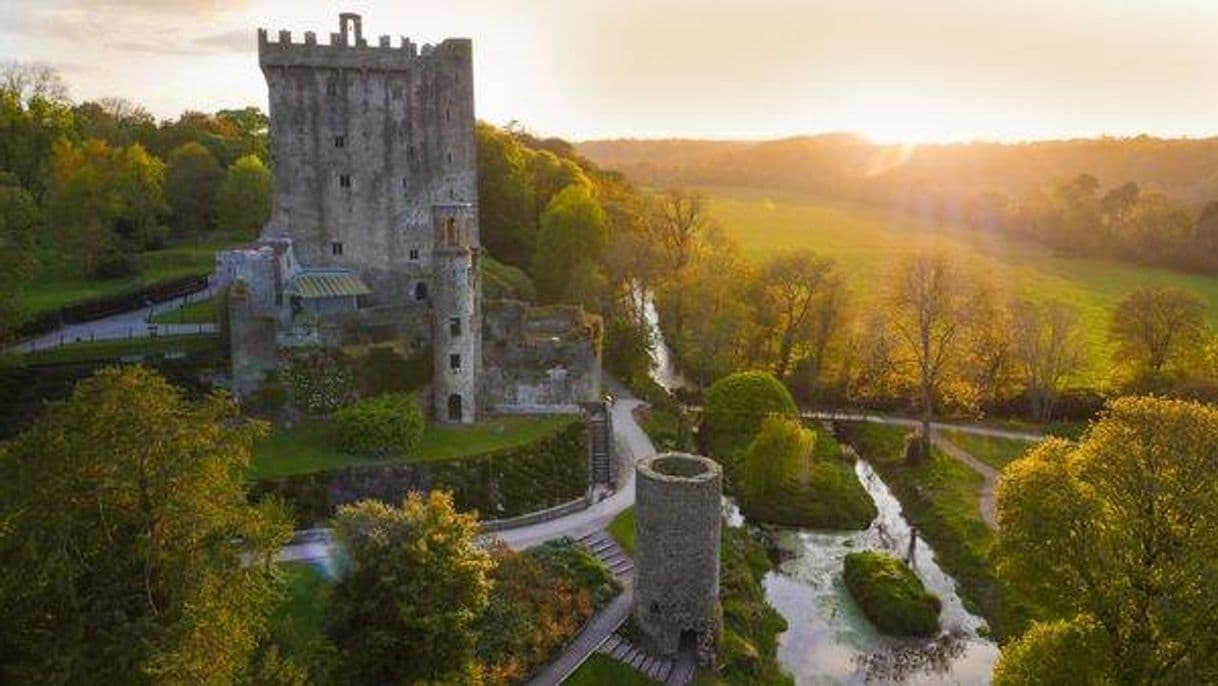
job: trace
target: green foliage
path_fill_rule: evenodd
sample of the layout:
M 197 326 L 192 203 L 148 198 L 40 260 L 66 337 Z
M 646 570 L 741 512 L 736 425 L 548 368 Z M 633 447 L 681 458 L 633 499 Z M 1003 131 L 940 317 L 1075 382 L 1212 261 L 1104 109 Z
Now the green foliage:
M 355 397 L 354 380 L 347 357 L 341 350 L 330 348 L 314 348 L 293 352 L 284 374 L 291 388 L 293 401 L 299 409 L 312 414 L 327 414 L 351 402 Z
M 564 682 L 567 686 L 605 686 L 611 684 L 615 686 L 654 686 L 655 682 L 633 667 L 599 653 L 593 653 L 585 663 Z
M 959 592 L 967 607 L 987 620 L 993 634 L 1000 640 L 1019 635 L 1038 612 L 1034 605 L 997 575 L 992 558 L 994 535 L 981 519 L 979 505 L 982 476 L 935 449 L 924 462 L 912 466 L 901 458 L 906 429 L 896 426 L 862 423 L 839 423 L 839 432 L 876 470 L 901 504 L 903 514 L 934 549 L 938 564 L 956 580 Z
M 605 342 L 603 349 L 603 365 L 605 370 L 624 383 L 631 386 L 648 381 L 651 369 L 652 353 L 655 345 L 646 326 L 637 320 L 614 317 L 606 321 Z
M 510 133 L 480 121 L 476 127 L 478 151 L 477 167 L 480 229 L 482 242 L 489 252 L 512 265 L 530 265 L 535 242 L 536 227 L 535 198 L 526 159 L 532 155 Z
M 998 488 L 999 570 L 1004 578 L 1060 619 L 1090 614 L 1100 624 L 1110 647 L 1111 664 L 1117 683 L 1211 683 L 1218 678 L 1218 655 L 1211 630 L 1213 598 L 1218 597 L 1218 534 L 1209 521 L 1218 513 L 1218 491 L 1211 486 L 1217 458 L 1213 437 L 1218 436 L 1218 409 L 1206 405 L 1148 397 L 1116 399 L 1076 445 L 1050 438 L 1007 467 Z
M 333 641 L 326 633 L 327 617 L 332 600 L 333 589 L 319 571 L 310 566 L 299 564 L 286 564 L 279 568 L 286 581 L 286 598 L 270 617 L 268 636 L 263 662 L 267 671 L 276 664 L 286 665 L 281 671 L 299 673 L 300 679 L 266 678 L 253 682 L 281 686 L 295 683 L 337 686 L 341 682 L 342 657 Z
M 373 500 L 340 507 L 333 526 L 348 557 L 347 569 L 334 589 L 332 636 L 347 657 L 347 663 L 358 683 L 411 683 L 460 678 L 472 667 L 476 637 L 474 631 L 477 619 L 488 605 L 494 560 L 478 542 L 477 517 L 456 512 L 449 494 L 434 490 L 427 496 L 411 492 L 399 509 Z
M 736 372 L 720 379 L 710 386 L 705 395 L 702 428 L 714 458 L 729 463 L 735 462 L 736 453 L 748 445 L 760 430 L 764 420 L 773 415 L 791 417 L 797 416 L 797 408 L 788 390 L 769 373 L 760 371 Z
M 1109 644 L 1102 628 L 1092 617 L 1081 615 L 1071 619 L 1048 622 L 1037 622 L 1022 636 L 1004 647 L 993 674 L 992 686 L 1108 686 L 1117 683 L 1113 678 Z
M 42 212 L 32 196 L 18 184 L 16 177 L 6 172 L 0 172 L 0 246 L 4 246 L 0 253 L 0 344 L 8 342 L 21 321 L 19 308 L 14 296 L 17 290 L 24 287 L 33 275 L 36 262 L 34 252 L 35 237 L 42 224 Z
M 430 349 L 426 349 L 412 357 L 406 358 L 389 346 L 371 347 L 366 353 L 352 361 L 355 385 L 361 397 L 369 397 L 386 393 L 403 393 L 416 391 L 431 381 L 433 358 Z
M 475 627 L 478 638 L 476 651 L 485 683 L 489 685 L 517 683 L 548 661 L 554 652 L 573 636 L 590 617 L 620 591 L 620 583 L 601 562 L 568 539 L 558 539 L 518 554 L 502 545 L 493 551 L 497 566 L 490 576 L 493 586 L 488 607 Z
M 271 215 L 271 172 L 256 155 L 247 155 L 238 159 L 228 167 L 217 192 L 218 212 L 218 225 L 223 231 L 245 238 L 255 238 Z
M 938 429 L 940 435 L 975 457 L 998 470 L 1002 470 L 1006 465 L 1026 454 L 1034 446 L 1033 442 L 993 436 L 989 436 L 944 429 Z
M 868 551 L 848 554 L 844 560 L 844 580 L 847 588 L 864 613 L 881 632 L 891 635 L 929 637 L 939 633 L 939 613 L 941 605 L 939 598 L 926 590 L 918 576 L 899 559 L 879 552 Z
M 1138 382 L 1153 384 L 1160 381 L 1163 374 L 1181 372 L 1180 365 L 1188 361 L 1199 349 L 1204 340 L 1206 303 L 1196 294 L 1179 288 L 1160 286 L 1143 286 L 1127 294 L 1118 304 L 1113 313 L 1109 328 L 1109 337 L 1119 345 L 1113 358 L 1118 368 L 1123 368 Z
M 840 447 L 832 435 L 812 432 L 790 418 L 772 417 L 766 419 L 760 432 L 750 446 L 738 471 L 742 511 L 751 521 L 788 526 L 819 529 L 865 529 L 878 513 L 874 503 L 854 473 L 852 461 L 844 457 Z
M 634 508 L 630 507 L 615 516 L 607 528 L 608 533 L 628 555 L 634 556 L 636 549 L 636 518 Z
M 407 393 L 387 393 L 365 399 L 340 409 L 335 414 L 335 425 L 337 441 L 344 451 L 356 455 L 384 458 L 391 455 L 408 456 L 413 454 L 419 443 L 423 433 L 425 420 L 417 398 Z
M 599 264 L 608 240 L 607 216 L 586 185 L 570 185 L 555 195 L 542 214 L 537 239 L 537 246 L 532 265 L 538 294 L 544 302 L 578 303 L 594 310 L 599 309 L 599 297 L 607 285 Z
M 261 429 L 257 424 L 238 420 L 234 405 L 220 393 L 195 402 L 144 367 L 107 368 L 78 385 L 69 400 L 52 404 L 31 428 L 0 450 L 0 463 L 6 476 L 0 487 L 0 552 L 5 562 L 0 575 L 0 651 L 4 653 L 3 681 L 15 683 L 168 683 L 231 684 L 243 678 L 266 631 L 266 620 L 279 596 L 271 559 L 290 534 L 287 518 L 274 500 L 248 506 L 245 491 L 251 444 Z
M 787 630 L 787 622 L 765 599 L 763 579 L 771 567 L 763 546 L 750 538 L 747 529 L 724 527 L 722 531 L 720 582 L 720 600 L 723 612 L 723 632 L 718 655 L 718 681 L 727 684 L 781 686 L 792 684 L 792 678 L 783 671 L 776 658 L 778 635 Z
M 182 235 L 192 237 L 205 235 L 217 227 L 217 197 L 224 178 L 224 172 L 214 155 L 203 145 L 197 142 L 187 142 L 173 149 L 168 156 L 168 169 L 165 179 L 165 197 L 173 214 L 175 228 Z
M 499 262 L 486 254 L 482 254 L 479 261 L 483 283 L 483 295 L 487 300 L 502 299 L 512 299 L 532 302 L 536 300 L 536 291 L 530 276 L 520 268 Z

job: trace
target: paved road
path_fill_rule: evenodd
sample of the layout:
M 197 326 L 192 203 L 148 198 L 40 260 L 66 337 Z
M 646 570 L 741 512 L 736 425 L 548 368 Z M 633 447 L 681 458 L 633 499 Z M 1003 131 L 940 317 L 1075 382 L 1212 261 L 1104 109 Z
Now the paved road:
M 55 331 L 10 346 L 10 352 L 26 352 L 56 347 L 62 344 L 98 340 L 109 340 L 140 337 L 184 335 L 207 333 L 217 333 L 217 324 L 148 324 L 151 316 L 175 310 L 188 302 L 195 302 L 215 295 L 216 289 L 210 287 L 202 291 L 154 305 L 114 315 L 93 321 L 67 325 Z
M 984 480 L 981 492 L 979 505 L 983 521 L 992 530 L 997 530 L 995 487 L 1000 472 L 943 437 L 939 432 L 935 431 L 932 435 L 932 440 L 936 446 L 946 454 L 964 464 L 982 476 Z
M 1044 434 L 1034 432 L 1009 430 L 970 424 L 943 422 L 931 422 L 932 432 L 945 429 L 971 434 L 1031 442 L 1037 442 L 1045 438 Z M 921 425 L 921 421 L 917 419 L 871 414 L 843 412 L 804 412 L 801 416 L 811 419 L 823 420 L 856 421 L 916 427 Z

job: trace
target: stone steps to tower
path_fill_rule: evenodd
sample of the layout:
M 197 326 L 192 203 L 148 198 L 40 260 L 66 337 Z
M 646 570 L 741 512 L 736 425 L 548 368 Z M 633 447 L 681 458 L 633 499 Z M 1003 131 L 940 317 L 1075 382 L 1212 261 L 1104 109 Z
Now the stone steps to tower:
M 682 657 L 677 659 L 652 655 L 632 643 L 620 634 L 616 633 L 609 636 L 598 649 L 599 652 L 615 660 L 632 667 L 654 681 L 669 686 L 686 686 L 692 682 L 696 671 L 696 665 L 692 658 Z

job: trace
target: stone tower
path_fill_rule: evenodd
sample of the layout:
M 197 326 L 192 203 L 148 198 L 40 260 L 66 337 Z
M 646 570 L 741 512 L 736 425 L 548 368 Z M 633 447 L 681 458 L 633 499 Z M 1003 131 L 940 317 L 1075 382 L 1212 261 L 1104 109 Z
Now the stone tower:
M 471 41 L 451 38 L 438 44 L 419 46 L 403 37 L 395 45 L 389 36 L 381 36 L 375 45 L 368 45 L 359 15 L 344 13 L 328 44 L 319 43 L 314 32 L 305 32 L 303 43 L 293 43 L 291 31 L 283 30 L 273 42 L 264 28 L 258 31 L 259 63 L 269 88 L 270 146 L 274 169 L 272 215 L 263 237 L 290 236 L 299 264 L 321 269 L 344 268 L 355 272 L 369 287 L 368 305 L 421 302 L 430 288 L 434 243 L 432 206 L 441 203 L 469 203 L 473 207 L 465 223 L 470 247 L 478 247 L 475 126 Z
M 702 665 L 713 664 L 721 629 L 719 594 L 722 471 L 720 466 L 709 458 L 682 453 L 664 453 L 637 463 L 636 504 L 637 570 L 633 617 L 654 651 L 667 655 L 693 650 Z
M 477 245 L 470 240 L 475 217 L 470 204 L 439 204 L 432 207 L 435 234 L 433 258 L 434 275 L 432 343 L 434 354 L 433 391 L 435 417 L 441 421 L 469 423 L 475 421 L 477 410 L 477 384 L 481 374 L 481 346 L 480 285 Z

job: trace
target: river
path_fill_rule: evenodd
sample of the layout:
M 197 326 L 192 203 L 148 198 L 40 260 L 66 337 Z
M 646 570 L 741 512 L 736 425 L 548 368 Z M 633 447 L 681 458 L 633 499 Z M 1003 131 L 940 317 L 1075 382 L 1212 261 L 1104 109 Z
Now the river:
M 767 599 L 786 619 L 790 628 L 779 637 L 778 659 L 800 686 L 879 684 L 907 684 L 911 686 L 988 685 L 999 650 L 993 642 L 978 635 L 985 621 L 967 611 L 956 591 L 955 581 L 936 564 L 931 547 L 919 537 L 913 567 L 927 588 L 940 597 L 942 635 L 934 640 L 896 639 L 882 635 L 865 619 L 843 584 L 842 568 L 845 555 L 853 551 L 878 550 L 904 557 L 908 551 L 911 528 L 902 515 L 899 502 L 866 460 L 856 461 L 855 473 L 876 504 L 879 514 L 866 531 L 850 532 L 780 529 L 770 532 L 784 559 L 764 580 Z M 661 331 L 651 294 L 635 291 L 653 342 L 652 374 L 655 381 L 670 391 L 685 385 Z M 730 502 L 726 504 L 729 525 L 742 526 L 746 524 Z

